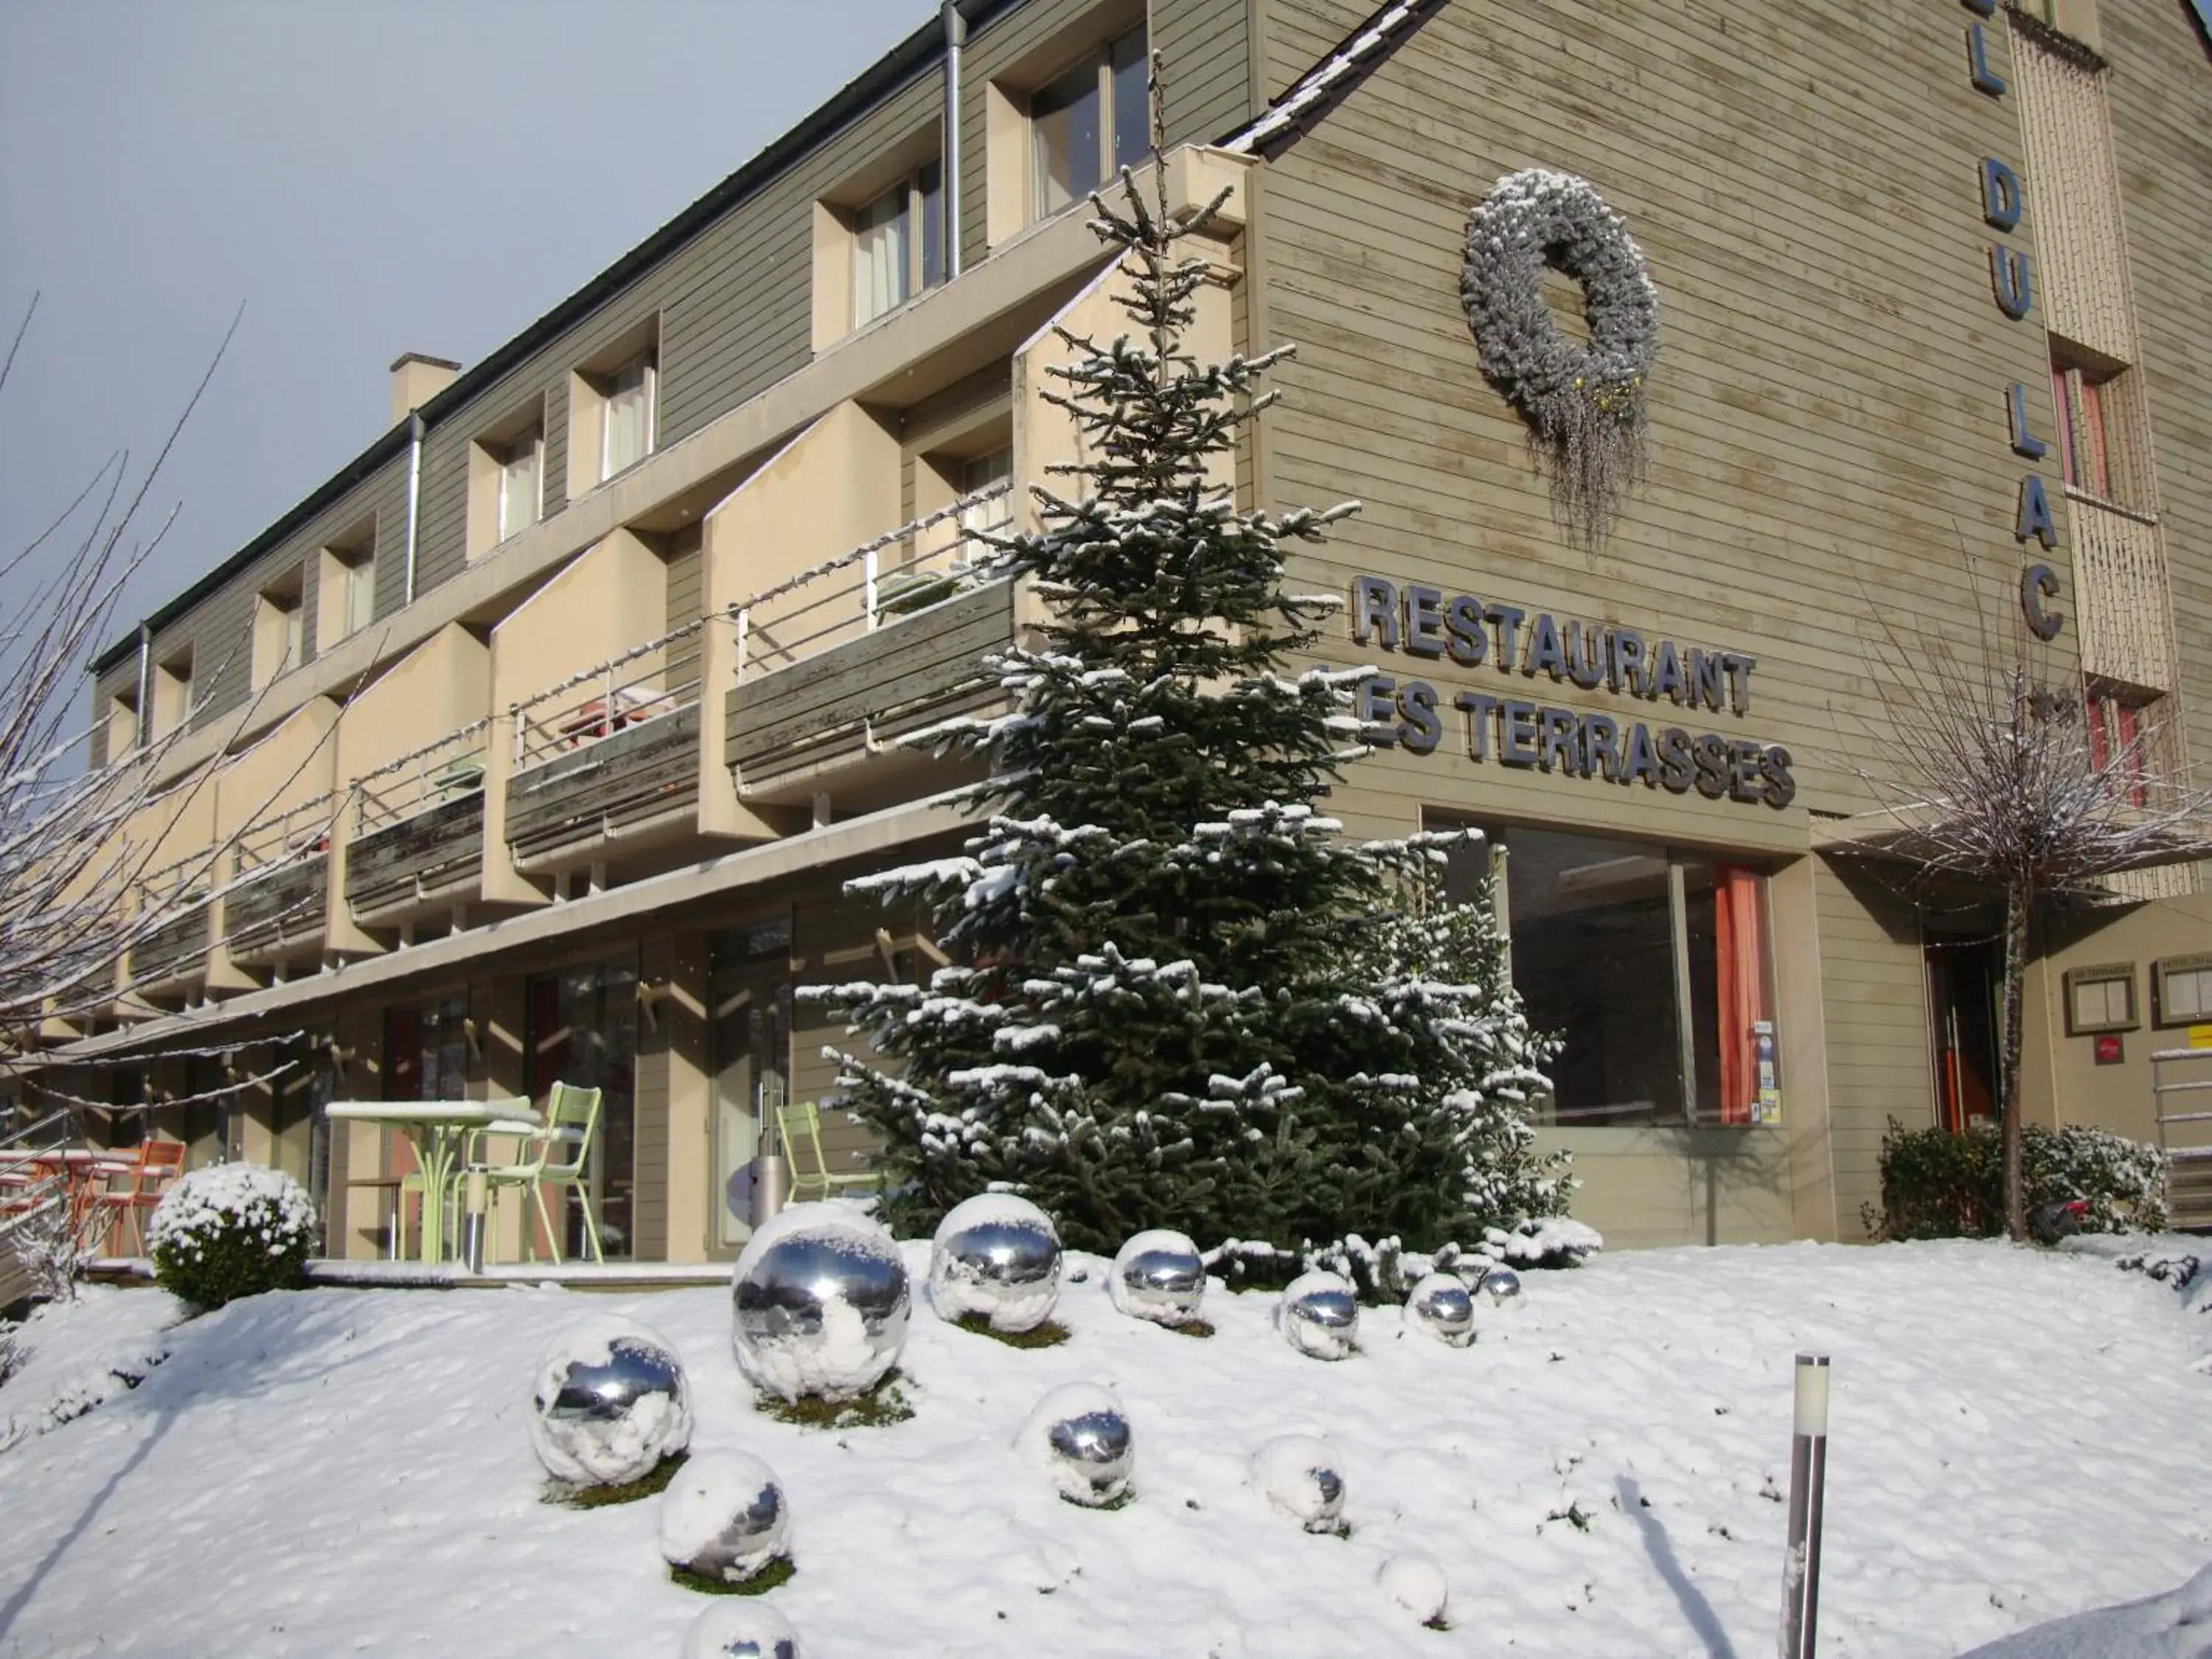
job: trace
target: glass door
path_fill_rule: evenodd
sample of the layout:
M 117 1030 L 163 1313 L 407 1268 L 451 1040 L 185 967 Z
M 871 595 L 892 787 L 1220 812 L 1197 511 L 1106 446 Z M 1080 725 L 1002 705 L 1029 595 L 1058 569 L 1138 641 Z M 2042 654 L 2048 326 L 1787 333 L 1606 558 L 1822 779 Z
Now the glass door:
M 714 980 L 715 1092 L 711 1206 L 714 1218 L 713 1242 L 718 1250 L 733 1253 L 743 1246 L 761 1214 L 761 1152 L 771 1149 L 775 1110 L 787 1098 L 792 983 L 781 964 L 718 969 Z

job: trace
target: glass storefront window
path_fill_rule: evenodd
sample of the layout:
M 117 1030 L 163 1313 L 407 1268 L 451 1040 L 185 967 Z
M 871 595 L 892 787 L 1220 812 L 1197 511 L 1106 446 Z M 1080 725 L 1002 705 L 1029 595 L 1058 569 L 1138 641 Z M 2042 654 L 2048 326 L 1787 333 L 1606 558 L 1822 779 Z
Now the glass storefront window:
M 1563 1045 L 1550 1067 L 1555 1090 L 1544 1120 L 1568 1127 L 1752 1123 L 1760 1087 L 1759 1037 L 1772 1031 L 1763 875 L 1743 866 L 1632 842 L 1543 830 L 1491 830 L 1487 848 L 1476 850 L 1503 878 L 1494 896 L 1509 940 L 1512 973 L 1534 1030 L 1559 1036 Z
M 589 1157 L 587 1188 L 605 1254 L 609 1258 L 630 1256 L 635 1250 L 635 1090 L 638 1015 L 636 967 L 633 963 L 592 966 L 532 979 L 528 983 L 528 1089 L 533 1099 L 542 1103 L 556 1081 L 602 1091 L 597 1141 Z M 569 1212 L 564 1255 L 583 1247 L 580 1219 Z

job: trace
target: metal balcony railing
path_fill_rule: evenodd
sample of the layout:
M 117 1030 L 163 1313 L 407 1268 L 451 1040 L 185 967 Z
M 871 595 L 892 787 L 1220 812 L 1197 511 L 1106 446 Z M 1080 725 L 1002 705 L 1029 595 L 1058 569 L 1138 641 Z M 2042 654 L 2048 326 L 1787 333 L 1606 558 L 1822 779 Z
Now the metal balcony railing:
M 340 791 L 322 793 L 292 807 L 260 817 L 238 835 L 233 866 L 239 878 L 258 875 L 301 858 L 327 851 L 331 833 L 346 798 Z
M 1012 523 L 1012 485 L 1000 483 L 729 606 L 736 627 L 738 681 L 784 668 L 981 585 L 1004 573 L 1008 556 L 994 538 L 1008 534 Z
M 612 736 L 697 706 L 701 693 L 699 636 L 706 623 L 702 618 L 638 647 L 514 706 L 514 769 L 518 773 L 556 759 Z
M 363 775 L 354 785 L 359 802 L 359 833 L 365 836 L 392 827 L 410 817 L 480 791 L 483 785 L 485 753 L 491 722 L 488 716 L 438 738 Z

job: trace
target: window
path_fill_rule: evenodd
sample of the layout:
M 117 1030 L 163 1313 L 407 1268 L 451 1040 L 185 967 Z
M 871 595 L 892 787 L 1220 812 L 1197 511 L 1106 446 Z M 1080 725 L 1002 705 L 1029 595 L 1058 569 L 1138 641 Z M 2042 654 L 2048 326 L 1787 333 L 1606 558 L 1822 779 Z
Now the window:
M 497 537 L 501 542 L 537 523 L 542 516 L 544 440 L 542 431 L 533 429 L 505 447 L 499 459 Z
M 2055 342 L 2051 374 L 2055 416 L 2057 458 L 2066 487 L 2071 491 L 2134 511 L 2148 511 L 2144 470 L 2136 463 L 2136 384 L 2131 371 L 2094 365 L 2074 348 Z
M 1146 32 L 1140 27 L 1126 33 L 1032 95 L 1030 101 L 1032 216 L 1042 217 L 1088 195 L 1121 167 L 1138 165 L 1148 153 L 1151 143 Z
M 2131 963 L 2069 969 L 2063 976 L 2069 1035 L 2075 1036 L 2131 1030 L 2136 1026 L 2134 970 Z
M 154 696 L 155 708 L 151 735 L 165 738 L 183 728 L 193 709 L 193 656 L 189 648 L 159 660 L 155 678 Z
M 1012 447 L 1003 447 L 989 453 L 966 461 L 961 467 L 961 495 L 965 497 L 1012 480 Z M 1010 529 L 1012 519 L 1012 491 L 1005 491 L 988 499 L 963 507 L 958 514 L 963 538 L 979 532 L 1005 533 Z
M 111 697 L 106 728 L 106 757 L 111 763 L 129 754 L 138 747 L 141 737 L 137 689 L 130 688 Z
M 1516 828 L 1490 836 L 1503 893 L 1493 892 L 1508 937 L 1512 975 L 1533 1028 L 1565 1039 L 1550 1069 L 1554 1086 L 1550 1120 L 1570 1127 L 1692 1123 L 1746 1125 L 1760 1120 L 1763 1098 L 1776 1087 L 1765 877 L 1755 869 L 1656 847 L 1560 832 Z
M 2164 959 L 2154 963 L 2154 1023 L 2160 1026 L 2181 1026 L 2212 1020 L 2212 954 Z
M 302 665 L 305 659 L 305 612 L 303 600 L 303 567 L 296 566 L 260 592 L 256 605 L 252 644 L 252 685 L 258 690 Z
M 933 161 L 894 185 L 858 211 L 854 221 L 852 325 L 857 329 L 905 303 L 908 299 L 944 281 L 943 196 L 941 167 Z
M 315 647 L 318 654 L 328 653 L 345 640 L 368 628 L 374 618 L 376 580 L 375 526 L 372 517 L 325 545 L 319 555 L 318 600 L 315 623 Z
M 2148 805 L 2150 763 L 2151 727 L 2143 706 L 2117 689 L 2092 681 L 2086 704 L 2090 766 L 2096 773 L 2117 772 L 2124 781 L 2130 803 L 2139 807 Z
M 656 366 L 654 355 L 649 350 L 624 364 L 608 376 L 602 418 L 600 482 L 606 481 L 642 460 L 654 447 Z

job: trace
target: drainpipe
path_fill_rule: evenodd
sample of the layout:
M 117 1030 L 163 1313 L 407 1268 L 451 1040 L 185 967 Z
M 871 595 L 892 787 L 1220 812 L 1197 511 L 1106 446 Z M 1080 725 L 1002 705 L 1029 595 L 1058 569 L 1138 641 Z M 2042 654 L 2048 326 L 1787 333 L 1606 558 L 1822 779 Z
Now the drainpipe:
M 151 631 L 149 624 L 142 619 L 137 630 L 137 703 L 133 748 L 143 748 L 150 734 Z
M 948 280 L 961 273 L 961 161 L 959 108 L 961 50 L 966 36 L 966 21 L 956 0 L 942 0 L 941 16 L 945 36 L 945 115 L 942 167 L 943 179 L 942 201 L 946 274 Z
M 426 427 L 419 411 L 410 411 L 404 593 L 403 605 L 411 605 L 416 594 L 417 543 L 422 452 Z

